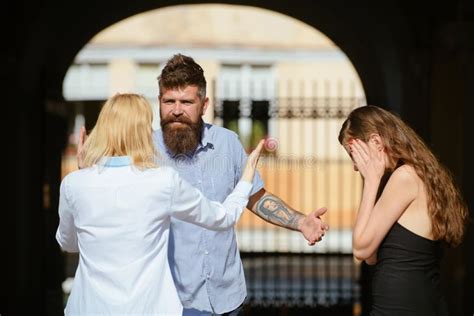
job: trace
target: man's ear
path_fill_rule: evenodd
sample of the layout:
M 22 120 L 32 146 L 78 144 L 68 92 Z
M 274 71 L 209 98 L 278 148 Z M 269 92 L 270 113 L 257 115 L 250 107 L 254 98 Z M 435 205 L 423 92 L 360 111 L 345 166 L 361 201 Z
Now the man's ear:
M 369 142 L 371 142 L 377 149 L 377 150 L 381 151 L 385 148 L 384 147 L 383 141 L 379 134 L 375 133 L 371 133 L 369 137 Z
M 203 103 L 203 106 L 201 115 L 204 115 L 205 114 L 209 104 L 209 99 L 210 98 L 206 97 Z

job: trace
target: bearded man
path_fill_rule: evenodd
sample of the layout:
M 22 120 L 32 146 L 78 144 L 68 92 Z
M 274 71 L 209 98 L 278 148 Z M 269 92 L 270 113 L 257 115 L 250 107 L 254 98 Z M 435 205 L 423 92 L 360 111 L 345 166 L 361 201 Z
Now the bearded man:
M 191 57 L 179 54 L 172 57 L 164 67 L 158 79 L 161 128 L 154 132 L 155 143 L 159 156 L 160 163 L 172 165 L 186 181 L 198 189 L 209 199 L 222 202 L 229 194 L 240 178 L 247 156 L 236 134 L 230 130 L 210 124 L 205 124 L 202 119 L 209 105 L 209 99 L 206 95 L 206 81 L 203 70 Z M 172 218 L 168 256 L 171 270 L 184 310 L 184 315 L 242 315 L 242 306 L 246 296 L 246 288 L 243 268 L 236 241 L 234 228 L 222 231 L 212 231 L 199 226 Z M 327 210 L 323 208 L 305 215 L 291 208 L 282 200 L 265 190 L 261 177 L 257 173 L 254 178 L 252 193 L 247 208 L 268 222 L 289 229 L 301 232 L 311 246 L 323 237 L 328 227 L 319 217 Z M 269 202 L 282 212 L 276 212 L 268 207 Z

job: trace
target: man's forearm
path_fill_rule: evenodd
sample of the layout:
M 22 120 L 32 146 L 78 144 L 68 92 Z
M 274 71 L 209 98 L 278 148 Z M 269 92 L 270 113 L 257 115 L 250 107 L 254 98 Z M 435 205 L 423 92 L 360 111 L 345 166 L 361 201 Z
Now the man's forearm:
M 300 222 L 304 219 L 305 215 L 295 210 L 290 207 L 283 201 L 279 198 L 269 193 L 265 192 L 265 194 L 259 198 L 256 202 L 254 202 L 250 210 L 263 219 L 268 222 L 279 226 L 294 230 L 300 230 Z

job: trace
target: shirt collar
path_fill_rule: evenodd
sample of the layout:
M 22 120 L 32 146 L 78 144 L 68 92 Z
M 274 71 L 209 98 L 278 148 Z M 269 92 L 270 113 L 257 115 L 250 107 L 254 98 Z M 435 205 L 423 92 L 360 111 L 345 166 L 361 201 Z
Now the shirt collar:
M 98 164 L 104 167 L 121 167 L 128 166 L 132 164 L 130 157 L 126 156 L 114 156 L 112 157 L 103 157 Z
M 210 136 L 210 131 L 209 131 L 212 125 L 205 123 L 204 124 L 202 132 L 201 140 L 196 151 L 200 150 L 198 149 L 203 149 L 207 148 L 214 149 L 214 146 L 212 140 Z

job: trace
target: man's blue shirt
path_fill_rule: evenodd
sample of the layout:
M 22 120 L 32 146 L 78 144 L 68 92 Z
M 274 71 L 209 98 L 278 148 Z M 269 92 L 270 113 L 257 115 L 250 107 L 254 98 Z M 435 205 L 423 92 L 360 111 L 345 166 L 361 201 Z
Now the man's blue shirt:
M 243 269 L 237 245 L 234 227 L 224 231 L 212 231 L 199 226 L 178 220 L 172 219 L 171 224 L 168 255 L 172 274 L 182 303 L 185 308 L 211 312 L 219 314 L 233 310 L 242 304 L 246 296 L 246 287 Z M 193 154 L 172 156 L 164 146 L 162 129 L 154 131 L 154 139 L 158 154 L 158 164 L 170 165 L 178 171 L 181 177 L 197 188 L 208 198 L 215 201 L 223 202 L 238 182 L 244 167 L 247 156 L 238 138 L 237 134 L 224 128 L 209 124 L 204 124 L 201 142 Z M 252 195 L 263 188 L 263 181 L 257 172 L 253 182 Z

